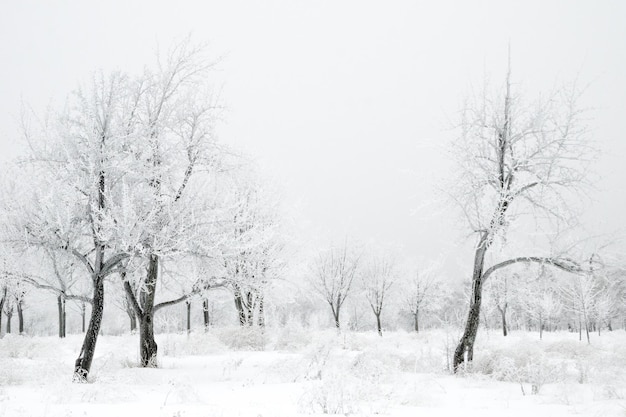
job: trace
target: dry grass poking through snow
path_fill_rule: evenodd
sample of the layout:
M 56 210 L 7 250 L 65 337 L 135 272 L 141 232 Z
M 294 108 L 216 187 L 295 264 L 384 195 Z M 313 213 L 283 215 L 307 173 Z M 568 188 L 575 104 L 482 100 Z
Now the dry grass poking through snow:
M 137 335 L 100 337 L 91 375 L 91 384 L 71 384 L 72 365 L 82 340 L 81 335 L 73 335 L 63 340 L 52 337 L 7 336 L 0 340 L 0 416 L 137 416 L 253 416 L 338 415 L 441 416 L 467 415 L 494 416 L 559 416 L 574 415 L 626 416 L 626 331 L 615 331 L 593 339 L 591 346 L 577 340 L 577 335 L 568 333 L 546 334 L 541 342 L 536 334 L 514 333 L 505 338 L 496 332 L 480 331 L 472 367 L 460 375 L 451 375 L 447 368 L 455 341 L 450 332 L 439 330 L 420 333 L 391 332 L 380 338 L 377 334 L 310 330 L 292 326 L 282 329 L 267 329 L 264 333 L 251 329 L 226 328 L 204 333 L 158 335 L 160 369 L 138 368 Z

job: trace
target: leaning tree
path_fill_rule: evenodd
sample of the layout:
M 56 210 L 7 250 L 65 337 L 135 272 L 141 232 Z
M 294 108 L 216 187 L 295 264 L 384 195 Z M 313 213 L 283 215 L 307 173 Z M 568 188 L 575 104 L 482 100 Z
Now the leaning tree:
M 572 272 L 583 272 L 580 264 L 562 256 L 546 255 L 534 256 L 514 256 L 508 259 L 496 253 L 495 248 L 525 233 L 510 233 L 510 225 L 516 222 L 527 228 L 540 225 L 552 227 L 572 219 L 575 213 L 563 209 L 576 193 L 582 191 L 594 149 L 586 132 L 584 114 L 579 107 L 580 91 L 575 87 L 559 89 L 532 102 L 527 102 L 513 92 L 510 66 L 502 89 L 492 96 L 487 91 L 469 98 L 462 113 L 461 134 L 454 144 L 458 176 L 455 180 L 453 196 L 476 237 L 474 253 L 469 311 L 464 331 L 454 353 L 454 370 L 465 361 L 472 361 L 474 344 L 479 324 L 482 292 L 485 281 L 495 271 L 520 262 L 546 264 Z

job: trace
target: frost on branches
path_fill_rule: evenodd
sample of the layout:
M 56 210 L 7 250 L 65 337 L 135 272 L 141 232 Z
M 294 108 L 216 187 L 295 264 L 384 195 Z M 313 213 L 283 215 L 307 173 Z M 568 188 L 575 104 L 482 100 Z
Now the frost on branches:
M 526 102 L 514 92 L 509 69 L 503 89 L 491 96 L 486 89 L 480 96 L 470 98 L 462 112 L 461 135 L 455 143 L 455 153 L 458 165 L 458 175 L 452 193 L 476 239 L 472 276 L 470 306 L 464 331 L 454 353 L 454 369 L 458 368 L 466 359 L 472 361 L 474 343 L 479 322 L 482 291 L 485 281 L 492 272 L 516 263 L 541 263 L 572 272 L 582 272 L 580 264 L 564 257 L 546 256 L 515 256 L 511 259 L 497 260 L 490 266 L 486 265 L 487 255 L 495 245 L 505 245 L 510 226 L 515 222 L 531 222 L 536 225 L 551 226 L 569 222 L 575 213 L 562 209 L 573 195 L 580 191 L 586 177 L 589 160 L 593 149 L 586 135 L 583 116 L 577 104 L 580 93 L 574 88 L 563 88 L 533 102 Z

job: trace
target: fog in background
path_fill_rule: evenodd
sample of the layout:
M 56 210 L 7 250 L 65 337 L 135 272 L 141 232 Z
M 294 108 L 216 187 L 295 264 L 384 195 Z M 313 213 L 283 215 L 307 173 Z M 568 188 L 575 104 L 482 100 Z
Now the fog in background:
M 596 165 L 597 189 L 591 193 L 584 221 L 590 231 L 622 235 L 625 228 L 626 137 L 624 123 L 626 112 L 626 4 L 616 1 L 594 2 L 571 1 L 529 2 L 332 2 L 254 1 L 212 2 L 35 2 L 25 1 L 4 3 L 0 22 L 0 164 L 19 153 L 19 121 L 22 102 L 44 115 L 47 105 L 63 106 L 64 97 L 80 83 L 88 83 L 93 70 L 140 71 L 144 64 L 153 62 L 156 48 L 164 49 L 191 34 L 193 41 L 209 42 L 209 52 L 221 60 L 213 76 L 227 110 L 219 130 L 221 140 L 255 157 L 265 173 L 280 182 L 284 200 L 296 229 L 294 234 L 304 247 L 313 248 L 349 238 L 393 246 L 407 257 L 424 260 L 439 256 L 459 266 L 459 272 L 469 274 L 471 268 L 465 254 L 474 241 L 454 210 L 441 203 L 440 189 L 452 175 L 447 146 L 457 133 L 453 130 L 465 95 L 488 79 L 497 86 L 502 84 L 506 72 L 508 44 L 511 48 L 513 80 L 529 97 L 575 79 L 586 89 L 583 102 L 589 109 L 590 131 L 603 152 Z

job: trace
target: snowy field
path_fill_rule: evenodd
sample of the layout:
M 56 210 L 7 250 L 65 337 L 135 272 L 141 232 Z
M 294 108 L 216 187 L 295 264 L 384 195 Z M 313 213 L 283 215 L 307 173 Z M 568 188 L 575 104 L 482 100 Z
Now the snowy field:
M 72 384 L 73 363 L 83 335 L 72 335 L 65 339 L 8 335 L 0 340 L 0 416 L 258 416 L 333 415 L 445 416 L 471 415 L 490 416 L 626 416 L 626 331 L 616 331 L 593 337 L 591 346 L 579 341 L 575 333 L 546 333 L 540 342 L 536 333 L 514 332 L 504 339 L 499 332 L 480 331 L 473 370 L 454 377 L 447 370 L 447 356 L 454 347 L 457 332 L 438 330 L 419 333 L 389 332 L 382 339 L 374 333 L 309 332 L 299 328 L 269 330 L 264 334 L 233 329 L 214 329 L 211 333 L 173 334 L 156 335 L 159 346 L 159 369 L 144 369 L 136 367 L 138 338 L 134 335 L 100 337 L 89 384 Z

